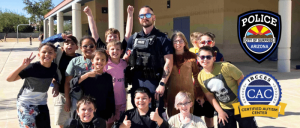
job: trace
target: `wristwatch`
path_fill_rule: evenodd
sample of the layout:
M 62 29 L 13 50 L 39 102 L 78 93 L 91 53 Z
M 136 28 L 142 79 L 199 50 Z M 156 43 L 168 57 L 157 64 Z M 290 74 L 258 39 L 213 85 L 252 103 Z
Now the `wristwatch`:
M 164 86 L 165 86 L 165 83 L 164 82 L 160 82 L 159 85 Z

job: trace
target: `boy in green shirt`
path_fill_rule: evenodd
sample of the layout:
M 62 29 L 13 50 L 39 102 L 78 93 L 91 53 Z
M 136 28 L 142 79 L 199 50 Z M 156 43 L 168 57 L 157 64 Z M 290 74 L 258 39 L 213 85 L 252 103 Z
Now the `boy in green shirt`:
M 202 89 L 209 102 L 213 105 L 215 109 L 218 113 L 218 128 L 237 128 L 236 121 L 238 122 L 240 128 L 257 128 L 256 122 L 254 117 L 241 118 L 241 115 L 234 115 L 234 110 L 232 104 L 238 102 L 237 95 L 238 86 L 244 77 L 243 73 L 239 69 L 233 65 L 229 63 L 225 62 L 215 62 L 216 58 L 214 56 L 212 48 L 208 46 L 204 46 L 199 49 L 198 59 L 203 69 L 198 75 L 198 79 Z

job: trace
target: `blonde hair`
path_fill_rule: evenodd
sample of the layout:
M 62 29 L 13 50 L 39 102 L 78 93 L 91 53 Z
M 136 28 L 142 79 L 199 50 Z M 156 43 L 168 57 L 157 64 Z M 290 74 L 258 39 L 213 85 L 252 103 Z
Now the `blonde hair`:
M 113 46 L 120 46 L 121 50 L 122 48 L 122 43 L 119 41 L 109 41 L 111 42 L 107 43 L 107 49 L 108 51 L 110 47 Z
M 177 94 L 175 97 L 175 102 L 174 107 L 178 110 L 177 104 L 181 101 L 186 100 L 184 99 L 189 99 L 192 103 L 194 99 L 193 98 L 191 94 L 192 93 L 190 93 L 186 91 L 181 91 L 178 93 Z
M 188 43 L 186 38 L 184 34 L 183 33 L 179 31 L 175 31 L 171 38 L 171 42 L 173 43 L 175 39 L 173 38 L 180 36 L 178 37 L 182 38 L 185 44 L 184 49 L 184 51 L 189 51 Z
M 194 42 L 198 40 L 201 35 L 204 35 L 202 33 L 198 32 L 193 32 L 190 36 L 191 43 L 194 44 Z
M 105 40 L 106 40 L 108 35 L 111 34 L 117 34 L 120 41 L 120 33 L 117 29 L 113 28 L 110 28 L 106 30 L 105 33 Z

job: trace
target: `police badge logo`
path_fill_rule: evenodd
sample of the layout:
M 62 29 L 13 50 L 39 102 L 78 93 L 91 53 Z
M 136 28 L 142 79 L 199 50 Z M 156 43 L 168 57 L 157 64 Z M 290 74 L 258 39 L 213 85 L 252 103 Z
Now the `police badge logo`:
M 263 72 L 255 72 L 246 76 L 242 81 L 238 89 L 238 97 L 239 103 L 235 103 L 234 105 L 235 111 L 239 111 L 240 109 L 241 117 L 257 116 L 261 116 L 278 117 L 278 111 L 279 113 L 284 115 L 284 111 L 286 104 L 280 102 L 282 96 L 282 92 L 281 87 L 276 79 L 271 75 L 267 73 Z
M 238 16 L 238 36 L 240 44 L 243 49 L 247 55 L 255 61 L 259 63 L 263 62 L 266 59 L 274 52 L 278 45 L 280 40 L 281 32 L 281 16 L 276 13 L 268 11 L 262 10 L 252 10 L 254 11 L 249 11 L 242 14 Z

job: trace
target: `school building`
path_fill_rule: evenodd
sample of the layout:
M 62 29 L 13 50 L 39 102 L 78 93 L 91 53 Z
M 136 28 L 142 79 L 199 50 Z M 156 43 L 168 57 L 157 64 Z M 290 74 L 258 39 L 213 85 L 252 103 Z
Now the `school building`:
M 299 9 L 300 0 L 216 0 L 64 0 L 52 10 L 45 15 L 44 28 L 44 32 L 45 38 L 54 35 L 53 26 L 54 20 L 57 20 L 57 33 L 63 32 L 63 20 L 72 20 L 72 34 L 79 39 L 84 35 L 90 34 L 89 30 L 87 17 L 83 11 L 84 7 L 88 6 L 91 8 L 97 27 L 100 38 L 104 39 L 104 33 L 107 28 L 117 28 L 121 34 L 121 39 L 123 39 L 125 32 L 125 28 L 127 17 L 127 6 L 131 4 L 134 8 L 133 34 L 135 32 L 141 31 L 142 27 L 139 23 L 138 18 L 139 11 L 142 6 L 147 5 L 153 8 L 156 19 L 155 25 L 160 31 L 168 33 L 169 38 L 175 30 L 179 30 L 183 32 L 189 41 L 189 35 L 193 32 L 213 32 L 216 36 L 216 45 L 224 56 L 226 61 L 237 62 L 252 61 L 252 59 L 244 52 L 239 43 L 237 31 L 237 21 L 238 15 L 251 10 L 266 10 L 278 13 L 281 17 L 282 24 L 281 39 L 278 49 L 278 72 L 290 72 L 290 59 L 300 59 L 300 54 L 297 53 L 300 48 L 300 31 L 298 31 L 300 28 L 300 7 Z

